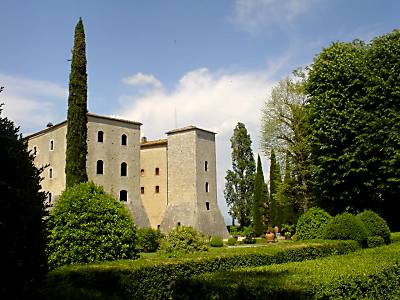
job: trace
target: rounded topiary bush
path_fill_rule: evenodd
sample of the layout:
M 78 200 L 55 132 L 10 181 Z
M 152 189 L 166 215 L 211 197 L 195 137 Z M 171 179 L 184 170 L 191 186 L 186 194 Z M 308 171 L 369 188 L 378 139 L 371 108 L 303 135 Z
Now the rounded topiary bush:
M 237 238 L 231 237 L 229 239 L 228 237 L 227 244 L 227 245 L 231 246 L 236 245 L 237 240 L 235 239 Z
M 368 248 L 372 248 L 384 245 L 385 243 L 384 239 L 380 236 L 369 236 L 367 239 L 367 246 Z
M 327 239 L 338 240 L 354 240 L 358 242 L 363 246 L 366 246 L 366 242 L 368 234 L 366 229 L 363 223 L 355 215 L 345 212 L 336 216 L 326 225 L 323 238 Z
M 144 253 L 156 252 L 160 244 L 163 234 L 158 230 L 150 228 L 143 228 L 141 229 L 137 229 L 136 233 L 137 237 L 136 247 L 139 252 L 146 252 Z
M 391 234 L 389 227 L 384 219 L 381 217 L 376 213 L 371 210 L 365 210 L 357 215 L 357 216 L 364 224 L 366 229 L 369 236 L 378 236 L 382 237 L 385 243 L 389 244 L 391 240 L 390 238 Z
M 318 207 L 311 207 L 307 212 L 300 216 L 296 226 L 296 233 L 297 239 L 303 240 L 316 239 L 323 238 L 325 226 L 332 220 L 332 216 L 324 210 Z
M 221 238 L 217 237 L 212 237 L 210 241 L 210 246 L 213 247 L 223 247 L 223 242 Z
M 207 238 L 193 228 L 186 226 L 178 226 L 167 234 L 161 241 L 159 249 L 159 254 L 165 254 L 168 256 L 175 256 L 179 254 L 183 254 L 188 253 L 199 251 L 208 251 L 208 242 Z
M 81 183 L 65 190 L 57 202 L 49 217 L 48 224 L 48 244 L 47 248 L 49 264 L 52 268 L 66 264 L 95 262 L 108 260 L 125 259 L 135 258 L 137 250 L 135 249 L 136 235 L 136 229 L 132 219 L 127 209 L 101 188 L 93 183 Z

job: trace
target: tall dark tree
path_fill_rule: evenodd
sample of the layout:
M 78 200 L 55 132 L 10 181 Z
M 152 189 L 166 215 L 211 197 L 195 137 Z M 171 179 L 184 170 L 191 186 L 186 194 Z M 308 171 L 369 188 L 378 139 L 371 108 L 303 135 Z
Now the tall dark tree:
M 74 45 L 72 53 L 71 71 L 70 75 L 68 105 L 67 130 L 66 167 L 65 165 L 66 181 L 66 186 L 70 187 L 78 183 L 87 181 L 86 165 L 87 145 L 87 84 L 86 61 L 86 53 L 85 36 L 82 18 L 77 23 L 75 30 Z
M 44 221 L 45 211 L 44 204 L 46 197 L 45 193 L 41 192 L 40 177 L 40 171 L 33 164 L 34 156 L 28 152 L 26 142 L 21 137 L 18 130 L 10 120 L 1 116 L 1 104 L 0 106 L 0 226 L 0 234 L 1 240 L 0 255 L 1 269 L 0 299 L 36 299 L 35 291 L 44 275 L 46 270 L 45 241 L 45 226 Z
M 263 233 L 265 225 L 267 225 L 268 220 L 268 216 L 267 211 L 269 204 L 267 185 L 265 183 L 264 178 L 260 156 L 258 154 L 256 173 L 254 183 L 254 192 L 253 209 L 253 213 L 252 217 L 254 229 L 256 235 L 260 235 Z
M 276 197 L 276 196 L 278 189 L 279 184 L 282 182 L 279 162 L 277 162 L 274 149 L 271 150 L 270 159 L 270 225 L 278 225 L 279 219 L 279 208 L 277 204 Z
M 234 133 L 231 139 L 232 157 L 232 170 L 227 171 L 225 188 L 224 193 L 227 204 L 229 208 L 229 213 L 234 220 L 238 220 L 241 226 L 247 226 L 251 224 L 252 211 L 253 205 L 253 196 L 254 182 L 255 164 L 253 154 L 251 147 L 251 139 L 244 124 L 239 122 L 235 128 Z
M 392 229 L 400 229 L 398 214 L 400 206 L 400 50 L 400 30 L 391 33 L 375 39 L 369 45 L 357 40 L 351 43 L 338 42 L 323 50 L 316 58 L 309 73 L 307 89 L 310 95 L 309 107 L 312 147 L 315 190 L 322 206 L 333 214 L 348 208 L 355 210 L 372 209 L 386 218 Z

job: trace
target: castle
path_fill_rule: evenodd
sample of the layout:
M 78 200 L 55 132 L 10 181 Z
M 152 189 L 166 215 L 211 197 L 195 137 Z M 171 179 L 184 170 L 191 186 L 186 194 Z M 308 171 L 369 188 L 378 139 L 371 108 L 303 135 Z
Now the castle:
M 136 224 L 140 227 L 150 227 L 167 232 L 179 225 L 190 226 L 209 236 L 228 237 L 227 229 L 217 203 L 215 137 L 215 133 L 192 126 L 168 131 L 166 139 L 149 141 L 144 137 L 140 138 L 140 129 L 141 123 L 88 113 L 87 136 L 88 151 L 86 164 L 88 179 L 101 186 L 127 207 L 132 214 Z M 48 204 L 53 205 L 65 188 L 65 161 L 67 121 L 54 125 L 50 124 L 43 130 L 26 137 L 28 148 L 35 156 L 34 162 L 37 167 L 46 166 L 43 174 L 42 189 L 48 192 Z

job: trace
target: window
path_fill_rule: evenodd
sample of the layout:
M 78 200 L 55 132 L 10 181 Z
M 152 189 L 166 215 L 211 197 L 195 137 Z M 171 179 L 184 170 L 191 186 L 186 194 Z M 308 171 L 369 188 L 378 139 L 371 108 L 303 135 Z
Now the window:
M 49 146 L 50 151 L 53 151 L 54 149 L 54 140 L 51 140 Z
M 160 225 L 157 225 L 157 230 L 160 230 Z
M 159 168 L 155 168 L 155 175 L 159 175 Z
M 120 201 L 125 202 L 127 202 L 127 191 L 125 190 L 121 190 L 120 193 Z
M 205 161 L 205 171 L 208 171 L 208 161 Z
M 207 181 L 205 184 L 205 190 L 208 194 L 209 190 L 209 184 Z
M 121 145 L 122 145 L 126 146 L 127 144 L 127 137 L 124 133 L 121 137 Z
M 141 187 L 141 194 L 144 194 L 144 187 Z
M 104 132 L 102 131 L 98 131 L 98 137 L 97 138 L 98 142 L 104 143 L 103 142 L 104 136 Z
M 33 148 L 33 155 L 37 155 L 37 148 L 35 145 Z
M 160 191 L 160 190 L 159 186 L 155 186 L 155 193 L 159 193 Z
M 52 201 L 52 194 L 50 193 L 48 193 L 48 199 L 49 205 Z
M 102 175 L 103 173 L 103 162 L 102 160 L 98 160 L 97 162 L 96 169 L 96 174 Z
M 177 222 L 177 225 L 178 227 L 181 226 L 181 222 Z
M 210 207 L 209 202 L 206 202 L 206 209 L 209 210 L 210 210 Z
M 121 176 L 127 176 L 127 164 L 124 162 L 122 162 L 121 165 Z
M 53 170 L 51 167 L 49 170 L 49 177 L 50 179 L 53 178 Z
M 141 169 L 141 176 L 144 176 L 144 169 Z

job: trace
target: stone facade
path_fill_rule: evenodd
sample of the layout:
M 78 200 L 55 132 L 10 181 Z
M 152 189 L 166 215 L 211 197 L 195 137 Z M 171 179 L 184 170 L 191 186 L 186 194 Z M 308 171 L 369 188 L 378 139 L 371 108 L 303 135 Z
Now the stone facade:
M 162 232 L 167 232 L 178 225 L 192 226 L 205 234 L 212 236 L 228 237 L 228 233 L 217 203 L 215 145 L 215 133 L 191 126 L 167 132 L 167 139 L 152 141 L 140 140 L 140 129 L 141 123 L 95 115 L 88 113 L 88 140 L 87 173 L 89 179 L 99 185 L 127 206 L 132 213 L 136 224 L 140 227 L 159 228 Z M 43 174 L 42 189 L 49 192 L 49 203 L 53 205 L 65 187 L 66 120 L 27 137 L 28 147 L 35 155 L 35 164 L 39 167 L 46 166 Z

